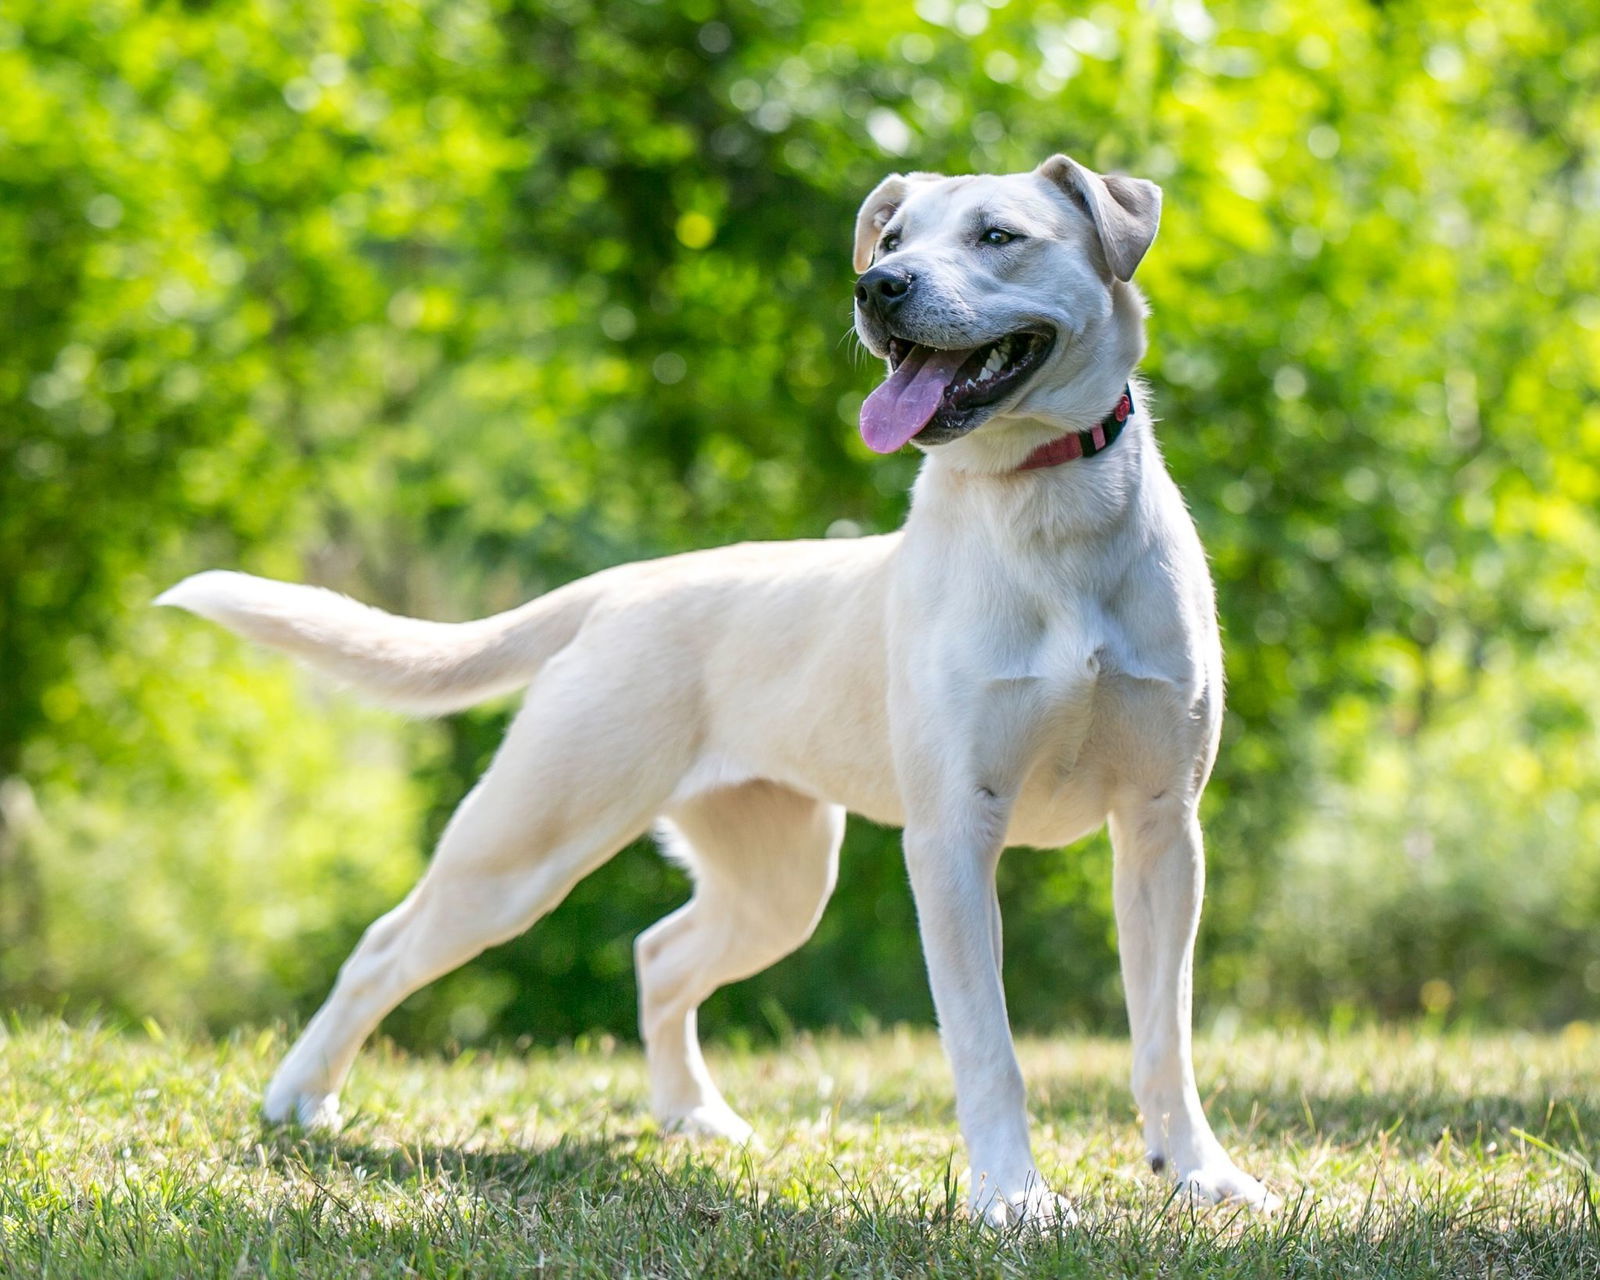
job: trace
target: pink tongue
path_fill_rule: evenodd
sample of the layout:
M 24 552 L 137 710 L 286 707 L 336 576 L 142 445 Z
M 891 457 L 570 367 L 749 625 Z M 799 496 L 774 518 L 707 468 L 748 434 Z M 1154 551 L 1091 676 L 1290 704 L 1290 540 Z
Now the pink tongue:
M 865 442 L 875 453 L 886 454 L 896 451 L 919 432 L 936 412 L 947 384 L 974 350 L 939 350 L 916 345 L 893 373 L 868 396 L 860 408 L 860 431 Z

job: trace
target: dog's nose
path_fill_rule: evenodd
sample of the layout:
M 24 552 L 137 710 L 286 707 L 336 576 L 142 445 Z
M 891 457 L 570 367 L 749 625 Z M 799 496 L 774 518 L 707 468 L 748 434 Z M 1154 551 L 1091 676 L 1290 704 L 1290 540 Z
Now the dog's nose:
M 854 292 L 857 303 L 885 315 L 893 311 L 906 297 L 915 277 L 903 268 L 881 265 L 869 270 L 858 279 Z

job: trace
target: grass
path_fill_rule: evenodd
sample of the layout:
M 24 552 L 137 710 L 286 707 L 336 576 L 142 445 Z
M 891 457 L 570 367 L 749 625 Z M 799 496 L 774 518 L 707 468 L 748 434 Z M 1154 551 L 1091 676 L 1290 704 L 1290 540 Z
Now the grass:
M 899 1031 L 865 1039 L 799 1037 L 779 1048 L 711 1055 L 727 1093 L 763 1135 L 758 1149 L 702 1148 L 658 1135 L 647 1115 L 641 1058 L 634 1049 L 595 1043 L 570 1050 L 410 1056 L 382 1044 L 364 1054 L 346 1095 L 347 1127 L 331 1140 L 264 1128 L 255 1112 L 259 1091 L 285 1041 L 278 1030 L 215 1041 L 23 1020 L 0 1029 L 0 1276 L 883 1275 L 928 1276 L 1580 1276 L 1600 1274 L 1600 1101 L 1590 1033 L 1581 1025 L 1556 1036 L 1448 1036 L 1377 1030 L 1336 1038 L 1267 1033 L 1201 1044 L 1198 1055 L 1215 1125 L 1242 1165 L 1266 1178 L 1287 1204 L 1270 1219 L 1188 1207 L 1146 1170 L 1125 1086 L 1129 1052 L 1122 1042 L 1071 1037 L 1025 1041 L 1020 1047 L 1031 1090 L 1037 1156 L 1048 1177 L 1078 1200 L 1083 1225 L 1041 1236 L 994 1234 L 966 1220 L 947 1071 L 931 1034 Z

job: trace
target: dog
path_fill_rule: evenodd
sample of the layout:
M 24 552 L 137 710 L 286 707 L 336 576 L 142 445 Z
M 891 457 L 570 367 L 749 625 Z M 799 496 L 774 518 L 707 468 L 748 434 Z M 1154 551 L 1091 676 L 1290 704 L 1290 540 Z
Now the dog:
M 216 570 L 192 576 L 158 598 L 295 656 L 382 701 L 417 712 L 445 713 L 526 685 L 527 695 L 490 767 L 448 822 L 427 872 L 401 904 L 370 927 L 268 1087 L 263 1107 L 269 1120 L 337 1126 L 339 1089 L 362 1042 L 404 996 L 539 920 L 585 875 L 654 825 L 694 878 L 692 900 L 637 938 L 639 1005 L 653 1107 L 665 1129 L 743 1141 L 751 1132 L 711 1080 L 697 1040 L 697 1007 L 720 986 L 760 972 L 809 938 L 833 889 L 846 811 L 904 828 L 904 853 L 970 1169 L 970 1208 L 990 1224 L 1070 1222 L 1073 1210 L 1038 1174 L 1003 992 L 996 864 L 1007 845 L 1065 846 L 1109 823 L 1114 851 L 1114 898 L 1133 1047 L 1132 1083 L 1150 1163 L 1198 1200 L 1270 1208 L 1274 1198 L 1225 1154 L 1204 1114 L 1191 1063 L 1191 965 L 1204 875 L 1198 804 L 1218 748 L 1224 677 L 1212 586 L 1199 537 L 1159 453 L 1136 368 L 1144 350 L 1144 301 L 1130 279 L 1158 233 L 1160 188 L 1054 156 L 1031 172 L 996 176 L 889 175 L 863 202 L 854 232 L 855 332 L 888 372 L 860 409 L 864 442 L 880 454 L 911 444 L 925 454 L 904 528 L 884 536 L 732 546 L 610 568 L 495 617 L 454 625 L 395 617 L 324 590 Z

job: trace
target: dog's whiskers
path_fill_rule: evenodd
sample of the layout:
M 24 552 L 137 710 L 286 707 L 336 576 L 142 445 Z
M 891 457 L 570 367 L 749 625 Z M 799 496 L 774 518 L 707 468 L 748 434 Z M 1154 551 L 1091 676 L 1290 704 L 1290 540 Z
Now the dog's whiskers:
M 837 350 L 854 340 L 853 344 L 847 347 L 847 353 L 854 367 L 858 368 L 865 367 L 868 362 L 876 358 L 871 351 L 867 348 L 852 324 L 841 336 L 835 348 Z

